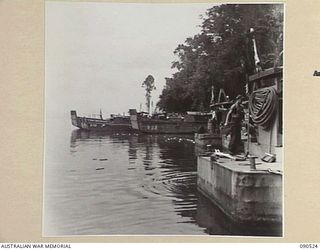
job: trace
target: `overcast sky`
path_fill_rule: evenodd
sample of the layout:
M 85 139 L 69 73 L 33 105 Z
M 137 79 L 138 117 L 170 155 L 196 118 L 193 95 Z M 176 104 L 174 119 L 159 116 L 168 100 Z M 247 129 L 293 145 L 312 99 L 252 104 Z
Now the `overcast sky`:
M 65 2 L 46 2 L 46 80 L 45 84 L 46 94 L 46 112 L 48 117 L 53 117 L 69 115 L 71 109 L 75 109 L 81 115 L 99 113 L 100 107 L 106 117 L 111 113 L 120 113 L 127 112 L 129 108 L 139 108 L 140 103 L 145 104 L 144 89 L 140 86 L 149 74 L 154 76 L 157 90 L 152 93 L 156 103 L 165 83 L 164 78 L 172 76 L 171 62 L 177 59 L 173 53 L 178 44 L 184 42 L 187 37 L 192 36 L 200 31 L 201 20 L 199 16 L 205 12 L 213 4 L 142 4 Z

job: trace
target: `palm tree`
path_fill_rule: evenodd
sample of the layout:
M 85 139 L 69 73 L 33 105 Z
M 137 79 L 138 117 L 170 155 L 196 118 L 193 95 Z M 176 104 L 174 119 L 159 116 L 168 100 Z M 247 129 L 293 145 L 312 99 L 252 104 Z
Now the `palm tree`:
M 152 75 L 148 75 L 147 77 L 142 84 L 142 87 L 144 87 L 146 91 L 146 104 L 148 113 L 150 113 L 150 106 L 151 94 L 152 90 L 155 90 L 156 88 L 154 84 L 154 77 Z

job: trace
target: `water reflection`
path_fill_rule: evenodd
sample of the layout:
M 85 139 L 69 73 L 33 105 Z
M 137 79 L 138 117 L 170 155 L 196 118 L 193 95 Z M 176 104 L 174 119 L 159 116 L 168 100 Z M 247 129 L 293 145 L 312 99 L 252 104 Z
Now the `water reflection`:
M 45 215 L 46 232 L 50 235 L 152 234 L 170 234 L 193 235 L 203 234 L 222 235 L 281 235 L 279 227 L 264 227 L 260 228 L 256 225 L 235 225 L 217 208 L 197 191 L 196 159 L 193 136 L 186 135 L 147 135 L 131 133 L 104 133 L 74 130 L 71 134 L 69 151 L 62 162 L 51 164 L 46 164 Z

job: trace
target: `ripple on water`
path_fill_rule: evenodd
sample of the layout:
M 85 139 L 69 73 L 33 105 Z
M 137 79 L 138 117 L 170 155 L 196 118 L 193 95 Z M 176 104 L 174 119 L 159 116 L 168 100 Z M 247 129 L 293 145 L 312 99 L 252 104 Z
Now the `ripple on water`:
M 197 187 L 196 160 L 194 149 L 193 138 L 189 136 L 173 136 L 125 134 L 100 134 L 75 131 L 71 133 L 71 138 L 64 138 L 64 146 L 62 140 L 59 145 L 47 145 L 47 151 L 51 156 L 46 158 L 45 175 L 45 200 L 44 229 L 45 235 L 92 235 L 125 234 L 180 234 L 184 235 L 211 234 L 230 234 L 230 227 L 224 227 L 225 219 L 206 202 L 199 198 Z M 58 135 L 54 133 L 50 136 Z

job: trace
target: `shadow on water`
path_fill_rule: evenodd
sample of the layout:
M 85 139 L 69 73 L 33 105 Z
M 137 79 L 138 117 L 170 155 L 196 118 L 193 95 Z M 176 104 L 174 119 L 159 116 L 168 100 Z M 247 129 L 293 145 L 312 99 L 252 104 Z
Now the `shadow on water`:
M 182 228 L 184 224 L 190 224 L 197 228 L 194 234 L 199 234 L 199 232 L 212 235 L 232 235 L 255 236 L 282 236 L 281 225 L 251 225 L 237 224 L 233 222 L 217 207 L 213 204 L 205 197 L 197 191 L 196 157 L 193 136 L 187 135 L 151 135 L 131 133 L 103 132 L 97 132 L 78 130 L 74 130 L 71 135 L 70 144 L 70 153 L 75 154 L 79 145 L 83 143 L 93 142 L 98 143 L 112 143 L 112 145 L 122 144 L 127 146 L 121 150 L 127 150 L 127 171 L 131 173 L 136 170 L 139 174 L 139 188 L 135 191 L 143 193 L 143 199 L 151 200 L 156 199 L 167 199 L 172 205 L 175 214 L 184 219 L 177 221 Z

